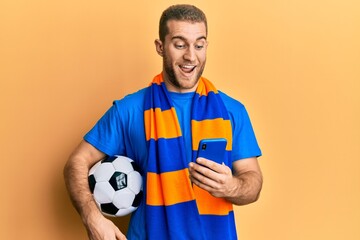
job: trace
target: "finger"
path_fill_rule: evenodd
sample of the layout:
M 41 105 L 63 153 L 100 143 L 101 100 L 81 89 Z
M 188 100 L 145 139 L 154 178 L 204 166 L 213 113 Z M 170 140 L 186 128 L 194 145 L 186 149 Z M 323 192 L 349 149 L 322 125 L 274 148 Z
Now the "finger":
M 212 188 L 216 188 L 218 187 L 217 178 L 219 174 L 209 169 L 198 164 L 192 163 L 190 165 L 190 177 L 191 181 L 199 186 L 203 187 L 206 186 Z
M 211 163 L 206 165 L 196 163 L 192 163 L 190 166 L 190 167 L 191 174 L 195 174 L 193 175 L 198 176 L 198 174 L 202 175 L 208 178 L 216 181 L 220 176 L 220 174 L 212 169 L 208 167 L 210 165 L 211 167 Z
M 207 168 L 203 166 L 196 163 L 190 163 L 189 165 L 189 169 L 190 175 L 196 178 L 200 178 L 199 177 L 204 175 L 204 173 Z
M 115 236 L 117 240 L 126 240 L 127 239 L 125 235 L 123 234 L 122 233 L 117 227 L 115 231 Z
M 192 183 L 201 188 L 209 192 L 211 192 L 213 188 L 210 186 L 200 181 L 196 178 L 195 177 L 191 177 L 191 179 Z
M 224 165 L 222 164 L 220 164 L 211 160 L 206 159 L 201 157 L 197 158 L 196 162 L 199 164 L 212 170 L 215 172 L 220 173 L 225 173 Z

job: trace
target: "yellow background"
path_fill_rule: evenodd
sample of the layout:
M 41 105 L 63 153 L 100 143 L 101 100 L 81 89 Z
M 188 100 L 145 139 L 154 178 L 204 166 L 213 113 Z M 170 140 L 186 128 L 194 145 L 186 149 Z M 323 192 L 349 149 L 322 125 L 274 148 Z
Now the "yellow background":
M 246 104 L 263 153 L 260 161 L 265 180 L 262 195 L 258 202 L 249 206 L 235 207 L 239 239 L 262 240 L 346 239 L 351 240 L 360 239 L 360 6 L 358 0 L 304 0 L 300 1 L 260 0 L 256 1 L 188 1 L 204 9 L 209 21 L 209 38 L 208 61 L 204 76 L 212 80 L 221 89 Z M 111 105 L 112 101 L 145 86 L 161 69 L 161 58 L 156 54 L 153 42 L 157 36 L 158 20 L 162 10 L 175 1 L 68 0 L 58 1 L 32 0 L 1 0 L 0 5 L 0 145 L 1 151 L 0 184 L 0 239 L 86 239 L 86 234 L 80 220 L 67 197 L 62 177 L 62 169 L 67 157 L 83 136 Z M 115 220 L 125 231 L 128 218 Z

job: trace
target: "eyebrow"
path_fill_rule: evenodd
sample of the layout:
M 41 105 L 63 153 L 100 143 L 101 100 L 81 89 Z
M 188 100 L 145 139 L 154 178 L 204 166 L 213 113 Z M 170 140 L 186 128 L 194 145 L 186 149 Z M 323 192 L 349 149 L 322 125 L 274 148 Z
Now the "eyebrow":
M 171 40 L 178 39 L 185 41 L 187 41 L 187 39 L 185 37 L 181 36 L 173 36 L 171 39 Z M 196 41 L 204 39 L 204 40 L 208 40 L 207 39 L 205 36 L 201 36 L 197 38 Z

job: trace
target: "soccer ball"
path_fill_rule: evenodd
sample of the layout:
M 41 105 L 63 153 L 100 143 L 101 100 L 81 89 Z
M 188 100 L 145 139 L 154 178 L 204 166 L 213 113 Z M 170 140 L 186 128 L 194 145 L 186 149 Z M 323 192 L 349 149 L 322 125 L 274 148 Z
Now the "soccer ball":
M 134 161 L 127 157 L 123 156 L 111 156 L 113 157 L 108 157 L 98 162 L 90 169 L 88 177 L 89 186 L 95 200 L 99 208 L 104 215 L 116 217 L 119 216 L 124 216 L 129 214 L 137 209 L 141 201 L 143 193 L 142 188 L 142 177 Z

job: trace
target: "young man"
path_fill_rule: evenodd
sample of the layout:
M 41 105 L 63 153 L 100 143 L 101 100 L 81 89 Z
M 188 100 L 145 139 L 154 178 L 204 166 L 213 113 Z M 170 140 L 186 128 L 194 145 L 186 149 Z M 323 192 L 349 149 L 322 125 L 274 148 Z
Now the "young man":
M 163 59 L 163 71 L 153 79 L 151 86 L 144 88 L 117 101 L 97 123 L 71 155 L 64 169 L 65 180 L 71 198 L 75 207 L 81 216 L 90 239 L 126 239 L 116 226 L 101 214 L 94 201 L 88 187 L 87 176 L 90 167 L 107 155 L 125 155 L 134 160 L 140 167 L 144 174 L 144 198 L 140 206 L 132 215 L 127 235 L 129 239 L 237 239 L 232 204 L 239 205 L 248 204 L 257 200 L 262 187 L 262 175 L 256 158 L 261 155 L 247 112 L 242 104 L 219 91 L 206 79 L 201 76 L 206 63 L 207 37 L 207 22 L 204 13 L 196 7 L 189 5 L 174 5 L 165 10 L 161 16 L 159 30 L 159 39 L 155 41 L 156 51 Z M 208 159 L 196 157 L 199 139 L 221 137 L 227 139 L 227 156 L 222 165 Z

